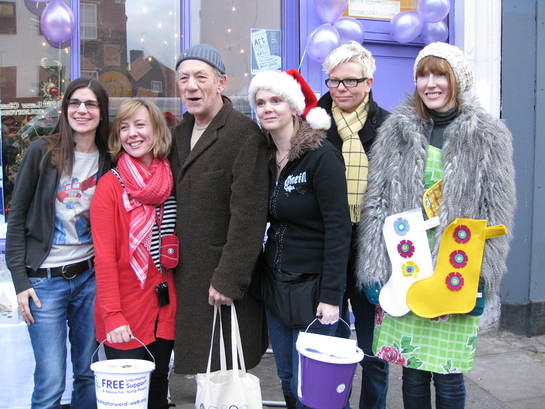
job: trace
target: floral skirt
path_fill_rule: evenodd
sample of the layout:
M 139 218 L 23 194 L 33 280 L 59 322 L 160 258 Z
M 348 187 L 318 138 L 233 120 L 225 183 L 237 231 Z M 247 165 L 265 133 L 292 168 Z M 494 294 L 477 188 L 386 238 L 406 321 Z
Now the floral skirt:
M 375 355 L 387 361 L 401 366 L 444 374 L 469 372 L 473 367 L 480 317 L 463 314 L 454 314 L 431 319 L 419 317 L 410 312 L 403 317 L 391 317 L 378 306 L 376 307 L 373 349 Z

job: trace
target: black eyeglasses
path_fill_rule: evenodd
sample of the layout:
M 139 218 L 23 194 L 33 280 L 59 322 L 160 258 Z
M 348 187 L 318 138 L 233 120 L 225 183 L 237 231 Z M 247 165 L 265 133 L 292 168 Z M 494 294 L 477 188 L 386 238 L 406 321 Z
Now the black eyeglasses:
M 347 88 L 352 88 L 356 87 L 360 83 L 365 81 L 369 78 L 368 77 L 365 77 L 361 78 L 350 78 L 341 80 L 335 79 L 327 79 L 326 78 L 325 83 L 328 88 L 338 88 L 340 84 L 342 84 Z
M 81 101 L 78 99 L 70 99 L 68 102 L 68 107 L 76 109 L 80 107 L 82 103 L 84 104 L 87 110 L 97 110 L 99 107 L 98 102 L 93 100 Z

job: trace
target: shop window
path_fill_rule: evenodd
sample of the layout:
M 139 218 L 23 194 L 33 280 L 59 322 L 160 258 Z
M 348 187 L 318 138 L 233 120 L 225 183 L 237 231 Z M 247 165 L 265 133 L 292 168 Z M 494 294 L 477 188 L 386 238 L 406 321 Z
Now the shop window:
M 15 2 L 0 2 L 0 30 L 5 30 L 5 22 L 13 21 L 13 35 L 8 40 L 4 37 L 0 43 L 0 110 L 2 146 L 2 172 L 0 176 L 1 198 L 3 193 L 6 209 L 10 206 L 11 193 L 16 174 L 28 146 L 34 139 L 48 134 L 55 128 L 58 118 L 58 105 L 69 79 L 70 69 L 70 48 L 56 48 L 50 45 L 39 31 L 39 18 L 31 12 L 25 2 L 17 2 L 17 20 L 20 26 L 26 28 L 15 31 Z M 0 219 L 4 210 L 0 209 Z M 13 6 L 13 13 L 9 11 Z
M 16 8 L 14 2 L 10 2 L 0 1 L 0 34 L 16 34 L 17 31 L 16 26 Z
M 80 10 L 81 14 L 80 19 L 80 25 L 81 29 L 80 34 L 80 38 L 84 40 L 97 40 L 97 5 L 93 3 L 88 3 L 82 2 L 80 6 Z
M 189 20 L 191 25 L 189 34 L 191 44 L 206 43 L 214 45 L 219 51 L 224 61 L 229 79 L 226 87 L 225 94 L 230 97 L 236 109 L 248 115 L 252 114 L 247 99 L 247 89 L 253 74 L 264 69 L 273 69 L 280 70 L 282 65 L 281 34 L 282 8 L 282 0 L 261 1 L 249 0 L 237 0 L 225 2 L 196 1 L 190 1 L 190 13 Z
M 139 97 L 152 98 L 162 111 L 171 113 L 179 120 L 181 112 L 181 105 L 176 94 L 175 64 L 180 54 L 180 0 L 136 0 L 126 1 L 95 0 L 91 3 L 81 2 L 81 75 L 94 75 L 104 84 L 110 95 L 111 117 L 114 114 L 122 100 L 127 97 Z M 93 26 L 95 35 L 83 34 Z

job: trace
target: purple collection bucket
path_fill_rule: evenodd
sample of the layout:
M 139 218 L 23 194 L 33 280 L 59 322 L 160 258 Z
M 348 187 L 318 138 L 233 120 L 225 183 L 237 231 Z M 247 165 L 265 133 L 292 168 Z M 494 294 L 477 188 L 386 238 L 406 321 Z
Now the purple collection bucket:
M 296 345 L 299 354 L 298 395 L 299 399 L 304 405 L 314 409 L 341 409 L 345 407 L 348 399 L 357 365 L 364 357 L 363 351 L 357 345 L 355 340 L 334 337 L 304 332 L 300 332 Z

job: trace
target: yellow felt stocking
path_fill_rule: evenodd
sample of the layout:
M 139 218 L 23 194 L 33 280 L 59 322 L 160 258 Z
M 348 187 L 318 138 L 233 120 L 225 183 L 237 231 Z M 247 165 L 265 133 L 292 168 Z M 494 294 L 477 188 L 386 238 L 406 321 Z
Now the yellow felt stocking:
M 441 238 L 435 271 L 431 277 L 414 283 L 407 292 L 407 303 L 414 314 L 427 318 L 432 318 L 447 314 L 471 312 L 475 305 L 485 243 L 486 240 L 506 234 L 507 230 L 504 225 L 487 226 L 487 220 L 458 218 L 444 230 Z

